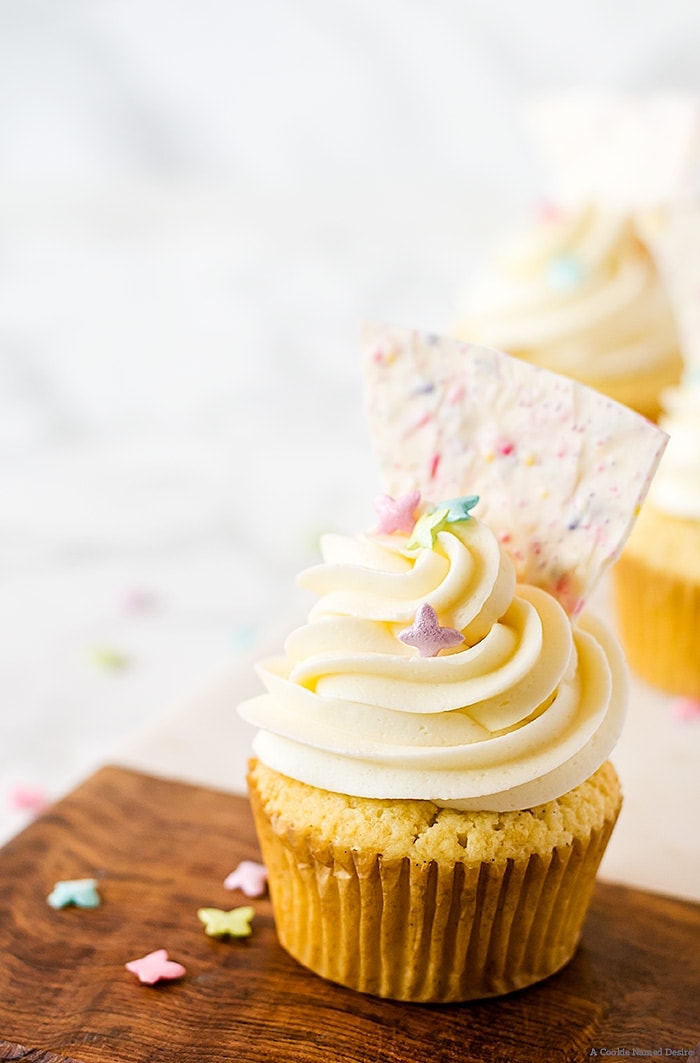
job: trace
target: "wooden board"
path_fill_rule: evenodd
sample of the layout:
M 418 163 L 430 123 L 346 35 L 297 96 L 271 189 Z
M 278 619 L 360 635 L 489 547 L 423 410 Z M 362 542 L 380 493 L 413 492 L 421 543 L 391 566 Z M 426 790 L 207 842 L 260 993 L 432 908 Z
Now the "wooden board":
M 700 1038 L 700 906 L 612 885 L 598 884 L 580 949 L 567 968 L 544 983 L 499 1000 L 451 1006 L 406 1005 L 363 996 L 325 982 L 296 964 L 277 944 L 269 900 L 252 900 L 223 888 L 223 878 L 243 859 L 257 858 L 258 849 L 245 799 L 107 766 L 47 812 L 0 852 L 0 1058 L 47 1063 L 70 1060 L 82 1063 L 378 1063 L 486 1063 L 576 1063 L 594 1056 L 638 1054 L 686 1058 Z M 224 942 L 207 937 L 195 914 L 199 906 L 230 908 L 248 902 L 255 907 L 252 937 Z M 185 979 L 152 987 L 141 985 L 123 964 L 159 947 L 187 966 Z M 50 909 L 45 899 L 57 880 L 97 876 L 104 903 L 97 909 Z

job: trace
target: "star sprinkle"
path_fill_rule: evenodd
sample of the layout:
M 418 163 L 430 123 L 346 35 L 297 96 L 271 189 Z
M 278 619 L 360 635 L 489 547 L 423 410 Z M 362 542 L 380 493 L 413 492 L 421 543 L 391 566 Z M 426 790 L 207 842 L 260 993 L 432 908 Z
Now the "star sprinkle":
M 166 949 L 159 949 L 135 960 L 127 962 L 125 966 L 127 970 L 136 975 L 141 983 L 153 985 L 162 980 L 173 980 L 183 977 L 186 973 L 186 968 L 181 964 L 169 959 L 169 955 Z
M 247 937 L 253 932 L 250 923 L 254 915 L 254 911 L 252 907 L 245 906 L 232 909 L 228 911 L 216 908 L 199 908 L 196 915 L 204 925 L 206 934 L 213 937 Z
M 439 508 L 420 517 L 415 526 L 411 537 L 407 545 L 408 549 L 412 550 L 421 547 L 430 549 L 434 546 L 436 534 L 444 528 L 448 518 L 449 512 L 447 508 Z
M 458 523 L 470 519 L 471 511 L 480 501 L 480 495 L 468 495 L 455 498 L 444 501 L 441 505 L 447 508 L 448 512 L 446 523 Z
M 389 534 L 395 532 L 412 533 L 416 520 L 416 511 L 420 501 L 420 492 L 415 490 L 396 499 L 388 495 L 378 495 L 373 502 L 379 518 L 377 529 L 378 534 Z
M 47 902 L 53 909 L 60 909 L 72 905 L 76 907 L 89 909 L 98 907 L 101 903 L 101 899 L 97 889 L 97 880 L 92 878 L 73 880 L 64 880 L 56 883 L 53 890 L 47 897 Z
M 223 884 L 225 889 L 232 890 L 239 889 L 248 897 L 260 897 L 265 893 L 267 881 L 267 869 L 263 864 L 254 861 L 244 860 L 226 878 Z
M 436 612 L 430 604 L 424 602 L 418 609 L 413 625 L 399 634 L 399 639 L 406 644 L 418 648 L 421 657 L 433 657 L 438 655 L 441 650 L 452 647 L 464 642 L 464 637 L 458 630 L 448 627 L 440 627 Z

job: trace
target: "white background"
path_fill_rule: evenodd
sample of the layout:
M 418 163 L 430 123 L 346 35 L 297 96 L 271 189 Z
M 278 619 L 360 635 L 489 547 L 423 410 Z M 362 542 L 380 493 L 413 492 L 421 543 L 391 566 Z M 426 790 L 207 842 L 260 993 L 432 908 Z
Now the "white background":
M 466 284 L 486 251 L 546 193 L 546 179 L 523 123 L 523 107 L 532 94 L 582 88 L 700 92 L 700 8 L 696 2 L 475 2 L 439 0 L 0 0 L 0 837 L 19 828 L 28 815 L 11 807 L 14 787 L 35 785 L 53 798 L 225 675 L 279 622 L 293 598 L 292 579 L 322 529 L 366 526 L 377 485 L 365 435 L 358 354 L 360 323 L 372 317 L 449 333 Z M 123 668 L 107 667 L 109 654 L 121 657 Z

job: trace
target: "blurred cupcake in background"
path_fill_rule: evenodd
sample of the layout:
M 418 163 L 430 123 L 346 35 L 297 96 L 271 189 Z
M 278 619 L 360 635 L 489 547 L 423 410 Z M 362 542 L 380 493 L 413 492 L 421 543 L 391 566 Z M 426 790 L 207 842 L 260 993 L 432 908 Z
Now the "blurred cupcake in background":
M 664 223 L 656 225 L 654 240 L 675 306 L 686 366 L 680 385 L 663 393 L 661 424 L 670 438 L 656 477 L 634 529 L 612 574 L 619 630 L 630 666 L 644 679 L 670 694 L 700 700 L 700 209 L 685 203 L 669 214 Z
M 683 365 L 674 309 L 653 243 L 648 240 L 649 220 L 691 190 L 695 177 L 700 119 L 695 101 L 673 96 L 646 98 L 573 95 L 539 101 L 530 109 L 529 118 L 549 175 L 550 199 L 477 277 L 460 312 L 457 331 L 460 338 L 492 347 L 583 382 L 653 419 L 658 418 L 660 393 L 680 381 Z
M 633 215 L 588 204 L 580 208 L 544 208 L 524 233 L 504 250 L 472 290 L 459 330 L 462 338 L 497 349 L 583 382 L 654 420 L 658 416 L 658 393 L 678 380 L 682 365 L 672 307 L 653 257 L 641 236 Z

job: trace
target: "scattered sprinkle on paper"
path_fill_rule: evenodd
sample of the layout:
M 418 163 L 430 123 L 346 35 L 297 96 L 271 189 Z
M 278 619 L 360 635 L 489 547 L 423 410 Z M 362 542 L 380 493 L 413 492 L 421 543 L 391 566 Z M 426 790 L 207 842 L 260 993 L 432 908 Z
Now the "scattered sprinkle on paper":
M 243 625 L 234 630 L 232 636 L 232 641 L 235 647 L 239 649 L 245 649 L 253 645 L 259 633 L 259 629 L 254 625 Z
M 114 648 L 102 646 L 92 648 L 91 654 L 94 662 L 106 671 L 119 671 L 128 667 L 130 662 L 128 657 L 120 651 Z
M 671 706 L 671 711 L 674 718 L 681 722 L 700 721 L 700 699 L 685 697 L 678 697 L 673 700 Z
M 93 878 L 86 878 L 73 880 L 63 880 L 56 883 L 52 891 L 47 898 L 48 905 L 55 909 L 61 909 L 70 906 L 81 908 L 92 909 L 100 906 L 101 900 L 98 890 L 97 880 Z
M 38 814 L 46 809 L 51 804 L 50 800 L 44 790 L 38 787 L 24 784 L 18 784 L 10 791 L 9 798 L 9 803 L 11 807 L 17 810 L 28 811 L 34 814 Z
M 154 590 L 146 587 L 134 587 L 127 590 L 124 594 L 123 599 L 123 603 L 126 610 L 133 613 L 140 613 L 152 611 L 158 605 L 158 596 Z

